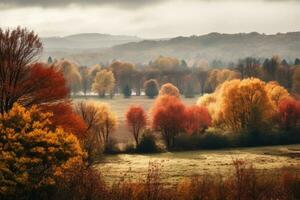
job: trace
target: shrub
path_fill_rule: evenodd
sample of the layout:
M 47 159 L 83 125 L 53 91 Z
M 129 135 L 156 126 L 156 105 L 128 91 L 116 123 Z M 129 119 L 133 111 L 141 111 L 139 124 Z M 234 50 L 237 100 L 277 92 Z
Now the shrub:
M 141 153 L 153 153 L 160 152 L 160 150 L 156 143 L 156 140 L 153 134 L 149 133 L 145 132 L 147 133 L 144 133 L 139 144 L 138 145 L 136 149 L 136 152 Z
M 149 98 L 153 98 L 158 95 L 159 87 L 157 81 L 155 79 L 151 79 L 147 81 L 144 84 L 145 91 L 145 95 L 149 97 Z

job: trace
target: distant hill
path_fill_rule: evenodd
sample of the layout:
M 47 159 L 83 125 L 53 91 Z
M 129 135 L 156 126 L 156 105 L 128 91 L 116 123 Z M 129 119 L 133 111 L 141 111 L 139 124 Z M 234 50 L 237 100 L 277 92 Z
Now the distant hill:
M 81 39 L 85 34 L 74 36 L 68 36 L 66 41 L 71 40 L 80 40 L 89 51 L 71 54 L 66 57 L 73 59 L 82 64 L 92 64 L 100 62 L 106 62 L 115 59 L 137 62 L 146 63 L 155 58 L 161 55 L 168 56 L 172 56 L 192 62 L 203 60 L 211 61 L 216 59 L 228 62 L 235 61 L 246 56 L 263 57 L 269 57 L 273 55 L 278 55 L 287 59 L 293 60 L 296 57 L 300 57 L 300 32 L 282 33 L 271 35 L 260 34 L 255 32 L 251 33 L 226 34 L 214 33 L 200 36 L 180 37 L 163 40 L 146 40 L 140 41 L 140 38 L 130 37 L 128 38 L 137 40 L 126 43 L 118 44 L 114 46 L 103 49 L 91 49 L 93 48 L 97 48 L 95 44 L 98 37 L 90 34 L 87 40 Z M 101 41 L 109 43 L 111 37 L 101 36 Z M 46 48 L 50 45 L 46 44 Z
M 45 53 L 48 54 L 54 53 L 58 54 L 67 55 L 75 53 L 83 52 L 83 51 L 96 49 L 107 48 L 111 47 L 115 45 L 125 44 L 125 43 L 141 41 L 142 39 L 134 36 L 112 35 L 107 34 L 91 33 L 81 33 L 83 34 L 78 34 L 62 37 L 51 37 L 41 38 L 44 46 Z

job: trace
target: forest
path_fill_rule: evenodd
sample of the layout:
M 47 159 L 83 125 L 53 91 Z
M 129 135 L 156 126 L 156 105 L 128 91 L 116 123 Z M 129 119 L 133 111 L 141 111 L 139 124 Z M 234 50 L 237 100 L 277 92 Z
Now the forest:
M 72 60 L 50 57 L 45 61 L 40 59 L 43 49 L 43 44 L 36 32 L 20 27 L 14 29 L 0 29 L 0 199 L 72 199 L 76 200 L 117 199 L 245 199 L 300 199 L 300 186 L 299 153 L 292 154 L 297 164 L 288 167 L 274 168 L 267 172 L 257 169 L 255 164 L 243 159 L 232 159 L 229 173 L 225 175 L 220 173 L 214 174 L 207 173 L 187 177 L 181 180 L 168 184 L 162 180 L 163 163 L 150 162 L 145 176 L 136 181 L 128 179 L 121 175 L 119 181 L 111 183 L 106 180 L 106 175 L 96 167 L 113 155 L 151 155 L 195 150 L 220 149 L 274 145 L 300 144 L 300 59 L 286 60 L 278 55 L 262 58 L 248 57 L 235 60 L 228 66 L 217 63 L 212 67 L 206 62 L 187 63 L 184 59 L 167 56 L 160 56 L 146 64 L 133 63 L 120 60 L 114 60 L 106 64 L 95 63 L 91 66 L 82 66 Z M 127 103 L 123 105 L 125 112 L 114 112 L 113 102 L 123 98 Z M 123 146 L 113 137 L 118 130 Z M 145 101 L 152 102 L 148 110 L 144 108 Z M 127 130 L 129 137 L 122 136 Z

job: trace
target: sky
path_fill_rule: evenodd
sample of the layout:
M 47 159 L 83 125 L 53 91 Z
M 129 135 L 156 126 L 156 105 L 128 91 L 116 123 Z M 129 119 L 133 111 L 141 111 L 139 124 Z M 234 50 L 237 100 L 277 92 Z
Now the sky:
M 294 0 L 0 0 L 0 27 L 3 28 L 20 26 L 32 29 L 42 37 L 57 36 L 63 36 L 80 33 L 105 33 L 117 35 L 128 35 L 137 36 L 145 38 L 166 38 L 180 36 L 201 35 L 213 32 L 229 33 L 246 32 L 255 32 L 271 34 L 300 31 L 300 1 Z

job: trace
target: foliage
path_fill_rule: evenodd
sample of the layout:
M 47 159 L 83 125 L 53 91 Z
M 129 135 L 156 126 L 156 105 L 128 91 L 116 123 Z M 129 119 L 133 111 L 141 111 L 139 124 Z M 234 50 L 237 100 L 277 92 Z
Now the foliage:
M 75 63 L 68 60 L 62 60 L 54 63 L 55 68 L 62 72 L 66 80 L 67 85 L 70 89 L 73 94 L 76 94 L 80 89 L 81 91 L 81 84 L 82 78 L 80 72 L 79 74 L 79 69 L 77 65 Z
M 126 115 L 126 121 L 128 126 L 131 131 L 135 141 L 137 147 L 139 145 L 139 141 L 140 133 L 142 132 L 146 125 L 147 121 L 147 116 L 145 112 L 142 107 L 138 106 L 131 106 L 127 112 Z
M 211 124 L 211 119 L 210 115 L 208 111 L 205 107 L 195 106 L 185 107 L 185 117 L 181 120 L 183 120 L 183 126 L 185 131 L 190 134 L 199 133 L 203 133 Z
M 156 143 L 156 140 L 154 136 L 151 132 L 144 132 L 144 134 L 142 135 L 140 143 L 137 145 L 136 152 L 141 153 L 155 153 L 160 152 L 160 150 Z
M 100 95 L 98 96 L 104 97 L 106 92 L 112 92 L 113 88 L 114 90 L 115 83 L 115 79 L 113 74 L 112 71 L 111 71 L 104 69 L 102 70 L 96 74 L 96 76 L 92 85 L 92 91 L 96 92 Z
M 26 29 L 22 29 L 19 27 L 11 31 L 10 29 L 4 30 L 0 28 L 0 112 L 2 114 L 10 109 L 16 101 L 28 96 L 28 82 L 31 81 L 28 77 L 30 76 L 30 69 L 29 65 L 36 60 L 37 56 L 41 53 L 42 49 L 42 44 L 40 40 L 37 35 L 33 32 Z
M 178 98 L 179 96 L 180 98 L 180 94 L 178 88 L 174 86 L 174 85 L 170 83 L 167 83 L 163 85 L 162 86 L 159 92 L 159 94 L 160 96 L 167 95 L 173 96 Z
M 174 143 L 174 139 L 177 134 L 182 130 L 183 130 L 183 124 L 185 112 L 185 107 L 181 101 L 181 100 L 174 96 L 167 95 L 163 95 L 158 98 L 155 103 L 152 110 L 152 128 L 161 132 L 167 148 L 169 149 L 173 147 Z
M 58 178 L 64 170 L 71 167 L 76 162 L 83 162 L 82 158 L 84 154 L 81 149 L 77 138 L 71 134 L 66 132 L 59 128 L 51 128 L 50 113 L 43 113 L 35 106 L 27 110 L 16 103 L 11 110 L 7 113 L 0 115 L 0 158 L 1 162 L 0 175 L 0 191 L 1 195 L 5 195 L 18 197 L 18 195 L 28 195 L 27 193 L 36 192 L 46 187 L 51 187 L 55 185 Z
M 240 78 L 240 76 L 237 72 L 227 69 L 213 69 L 213 70 L 209 72 L 209 74 L 208 78 L 206 82 L 206 91 L 210 91 L 213 92 L 218 86 L 226 81 L 227 81 L 235 79 Z
M 86 124 L 87 129 L 86 130 L 87 134 L 86 138 L 84 142 L 84 146 L 90 157 L 91 163 L 93 159 L 92 157 L 97 149 L 96 148 L 100 149 L 101 145 L 103 145 L 105 149 L 109 143 L 110 135 L 113 133 L 117 126 L 117 117 L 110 109 L 106 104 L 91 102 L 79 102 L 75 107 L 75 111 L 79 114 Z
M 300 94 L 300 67 L 298 66 L 297 66 L 294 71 L 293 78 L 293 87 L 292 85 L 293 92 L 298 93 L 296 94 Z
M 287 130 L 296 129 L 300 127 L 300 101 L 292 98 L 284 98 L 286 99 L 282 99 L 279 103 L 278 109 L 279 111 L 279 122 L 281 127 L 285 130 Z
M 157 81 L 154 79 L 149 79 L 151 80 L 147 80 L 144 84 L 145 92 L 146 96 L 150 97 L 148 98 L 153 98 L 158 95 L 158 89 L 159 91 L 158 87 L 159 88 Z

